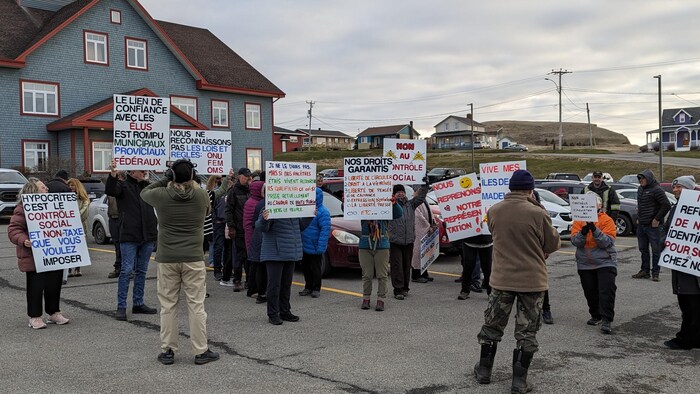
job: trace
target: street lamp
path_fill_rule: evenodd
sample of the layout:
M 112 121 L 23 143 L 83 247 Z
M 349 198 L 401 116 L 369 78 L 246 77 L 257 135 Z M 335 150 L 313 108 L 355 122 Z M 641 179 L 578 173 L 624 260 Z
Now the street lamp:
M 474 127 L 473 122 L 474 124 L 473 109 L 473 103 L 470 103 L 470 114 L 471 120 L 470 118 L 471 132 L 471 161 L 472 173 L 475 172 L 475 168 L 474 149 Z
M 556 83 L 555 81 L 548 78 L 544 79 L 554 83 L 556 87 L 559 97 L 559 134 L 558 149 L 562 151 L 563 136 L 562 113 L 561 89 L 561 85 Z M 560 77 L 561 79 L 561 75 L 560 73 Z
M 663 152 L 664 148 L 663 144 L 662 125 L 662 109 L 661 86 L 661 75 L 657 75 L 652 78 L 658 79 L 658 105 L 659 139 L 659 153 L 660 181 L 663 182 L 664 175 L 663 172 Z

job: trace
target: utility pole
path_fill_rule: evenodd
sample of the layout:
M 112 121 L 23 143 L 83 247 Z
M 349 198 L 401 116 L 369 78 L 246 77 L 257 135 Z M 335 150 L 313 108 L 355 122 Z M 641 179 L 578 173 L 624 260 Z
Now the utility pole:
M 309 108 L 307 116 L 308 116 L 309 120 L 308 126 L 309 142 L 309 150 L 310 152 L 312 143 L 311 145 L 312 140 L 311 133 L 312 111 L 313 105 L 314 105 L 314 101 L 313 100 L 309 101 L 306 101 L 307 104 L 309 104 Z
M 663 168 L 663 153 L 664 147 L 663 143 L 662 126 L 662 100 L 661 91 L 662 87 L 661 82 L 661 75 L 657 75 L 652 78 L 658 79 L 658 119 L 659 141 L 659 158 L 660 176 L 659 181 L 663 182 L 664 177 Z
M 591 124 L 590 119 L 590 114 L 589 103 L 586 103 L 587 114 L 589 130 L 589 140 L 590 148 L 593 148 L 593 136 Z
M 470 114 L 471 120 L 470 118 L 471 134 L 471 161 L 472 173 L 475 172 L 475 168 L 474 149 L 474 127 L 473 122 L 474 124 L 473 107 L 473 103 L 470 103 Z
M 558 74 L 558 80 L 557 89 L 559 96 L 559 136 L 558 149 L 562 151 L 563 135 L 562 112 L 562 75 L 565 74 L 572 73 L 566 70 L 562 70 L 561 67 L 559 71 L 552 70 L 549 74 Z

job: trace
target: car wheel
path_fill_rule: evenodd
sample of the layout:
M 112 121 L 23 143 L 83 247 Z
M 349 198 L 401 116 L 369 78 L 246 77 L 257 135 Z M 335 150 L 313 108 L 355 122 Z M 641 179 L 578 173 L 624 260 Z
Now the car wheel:
M 325 278 L 329 276 L 333 268 L 330 263 L 330 259 L 327 252 L 322 255 L 321 264 L 321 274 L 322 278 Z
M 616 220 L 617 236 L 626 236 L 632 233 L 632 224 L 631 220 L 627 215 L 623 214 L 619 214 Z
M 93 232 L 93 236 L 96 243 L 101 245 L 107 243 L 108 239 L 107 235 L 106 237 L 106 232 L 104 228 L 100 222 L 96 222 L 94 225 Z

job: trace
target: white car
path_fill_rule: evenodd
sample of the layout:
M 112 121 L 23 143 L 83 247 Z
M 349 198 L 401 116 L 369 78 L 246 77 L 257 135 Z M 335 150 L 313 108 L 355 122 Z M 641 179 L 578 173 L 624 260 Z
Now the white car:
M 622 198 L 634 200 L 636 201 L 637 199 L 637 195 L 638 189 L 635 189 L 632 188 L 628 189 L 620 189 L 616 190 L 618 194 L 618 196 Z M 677 203 L 677 201 L 675 197 L 672 193 L 665 192 L 667 198 L 672 205 Z
M 0 214 L 5 215 L 11 215 L 16 207 L 19 193 L 23 186 L 27 183 L 27 179 L 18 171 L 11 169 L 0 169 Z
M 559 234 L 562 239 L 570 239 L 571 235 L 571 228 L 573 223 L 569 203 L 565 200 L 562 199 L 549 190 L 536 188 L 536 190 L 540 197 L 540 201 L 547 211 L 552 221 L 552 225 L 556 228 Z
M 104 244 L 108 242 L 111 237 L 109 230 L 108 205 L 108 196 L 105 194 L 92 201 L 89 206 L 88 211 L 88 222 L 89 232 L 93 237 L 97 244 Z

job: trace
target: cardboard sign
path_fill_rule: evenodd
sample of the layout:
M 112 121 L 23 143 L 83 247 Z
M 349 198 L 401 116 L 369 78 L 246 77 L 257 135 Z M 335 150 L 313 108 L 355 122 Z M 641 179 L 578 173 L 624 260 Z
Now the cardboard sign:
M 269 212 L 269 219 L 304 217 L 315 217 L 316 203 L 316 163 L 280 162 L 266 161 L 265 207 Z
M 480 172 L 482 195 L 482 202 L 485 216 L 490 207 L 496 204 L 504 199 L 506 194 L 510 192 L 509 187 L 509 181 L 515 171 L 522 169 L 526 169 L 526 161 L 513 161 L 510 162 L 480 163 Z
M 483 191 L 474 172 L 460 177 L 438 182 L 433 184 L 433 188 L 435 192 L 449 240 L 454 241 L 477 235 L 484 233 L 483 224 L 483 216 L 481 196 Z
M 393 218 L 391 201 L 393 188 L 390 169 L 393 162 L 392 158 L 372 157 L 344 158 L 344 220 L 389 220 Z
M 22 194 L 22 201 L 36 269 L 38 273 L 91 265 L 84 231 L 80 217 L 76 193 L 42 193 L 40 194 Z
M 407 184 L 411 185 L 424 183 L 423 179 L 426 175 L 426 161 L 427 157 L 426 140 L 400 139 L 396 139 L 384 138 L 383 143 L 384 150 L 383 157 L 392 158 L 392 165 L 390 170 L 393 184 Z
M 572 219 L 576 221 L 591 222 L 597 222 L 598 220 L 597 200 L 596 195 L 585 193 L 587 194 L 570 195 L 569 198 Z
M 170 148 L 170 160 L 187 159 L 196 164 L 196 169 L 199 174 L 208 175 L 226 175 L 232 166 L 232 141 L 230 132 L 222 131 L 170 129 L 169 150 Z
M 668 234 L 659 261 L 659 265 L 665 267 L 700 277 L 700 191 L 690 190 L 683 190 L 678 201 Z
M 439 249 L 440 245 L 439 238 L 439 228 L 435 228 L 431 233 L 430 231 L 420 240 L 420 266 L 421 274 L 423 274 L 428 268 L 437 258 L 439 255 Z
M 166 163 L 169 157 L 170 98 L 120 95 L 114 95 L 113 126 L 114 133 L 113 140 L 113 156 L 119 170 L 150 170 L 161 171 L 166 169 Z

